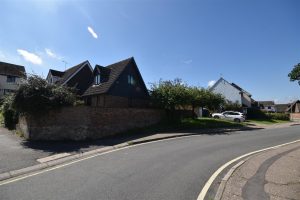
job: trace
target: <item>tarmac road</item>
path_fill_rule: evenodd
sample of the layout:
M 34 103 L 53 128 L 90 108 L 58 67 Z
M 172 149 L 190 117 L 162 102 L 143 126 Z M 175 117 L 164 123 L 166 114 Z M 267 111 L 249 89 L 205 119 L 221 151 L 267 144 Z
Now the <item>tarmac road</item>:
M 0 199 L 22 200 L 41 199 L 57 200 L 68 199 L 82 199 L 86 200 L 93 199 L 126 199 L 134 200 L 149 199 L 153 200 L 164 199 L 169 199 L 173 200 L 182 199 L 197 199 L 198 195 L 205 183 L 215 170 L 228 161 L 240 155 L 256 150 L 300 139 L 300 125 L 286 128 L 258 130 L 238 132 L 228 135 L 202 135 L 157 142 L 131 147 L 92 158 L 37 175 L 9 183 L 0 186 Z

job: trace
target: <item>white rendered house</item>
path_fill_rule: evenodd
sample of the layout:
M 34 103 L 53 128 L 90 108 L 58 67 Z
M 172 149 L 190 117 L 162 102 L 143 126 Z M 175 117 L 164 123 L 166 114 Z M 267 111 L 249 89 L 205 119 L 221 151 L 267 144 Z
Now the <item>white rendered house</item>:
M 209 89 L 214 93 L 223 95 L 228 102 L 240 104 L 243 107 L 251 107 L 252 105 L 253 100 L 251 97 L 252 95 L 248 92 L 243 89 L 237 85 L 233 83 L 230 83 L 223 78 L 221 78 Z

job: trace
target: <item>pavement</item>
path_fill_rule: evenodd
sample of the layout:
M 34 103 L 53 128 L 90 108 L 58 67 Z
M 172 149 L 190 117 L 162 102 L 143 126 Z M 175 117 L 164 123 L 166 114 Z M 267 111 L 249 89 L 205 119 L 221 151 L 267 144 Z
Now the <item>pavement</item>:
M 232 132 L 225 134 L 198 134 L 187 137 L 178 137 L 171 140 L 166 140 L 121 148 L 109 152 L 98 154 L 88 157 L 60 165 L 17 177 L 12 179 L 0 181 L 0 193 L 1 199 L 24 199 L 22 200 L 33 199 L 106 199 L 149 199 L 153 200 L 158 199 L 170 199 L 174 200 L 185 199 L 197 199 L 200 191 L 213 173 L 226 162 L 246 153 L 260 149 L 293 141 L 300 139 L 300 126 L 288 126 L 290 127 L 271 129 L 256 129 Z M 206 197 L 209 199 L 215 194 L 209 192 Z
M 274 149 L 252 156 L 249 158 L 237 168 L 234 171 L 230 176 L 225 185 L 225 189 L 219 188 L 219 193 L 223 192 L 221 198 L 217 198 L 215 199 L 230 200 L 282 200 L 300 200 L 300 142 Z
M 36 164 L 37 164 L 36 159 L 50 155 L 52 153 L 38 149 L 31 148 L 25 145 L 23 145 L 25 141 L 23 139 L 4 128 L 0 127 L 0 147 L 1 151 L 0 156 L 0 173 L 2 173 L 10 170 L 19 169 L 30 166 Z

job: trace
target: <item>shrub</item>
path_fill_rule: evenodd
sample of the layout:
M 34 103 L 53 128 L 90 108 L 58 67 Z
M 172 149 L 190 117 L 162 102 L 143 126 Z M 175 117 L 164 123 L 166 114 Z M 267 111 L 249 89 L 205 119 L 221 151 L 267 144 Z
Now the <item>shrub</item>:
M 24 113 L 35 114 L 42 113 L 54 108 L 60 108 L 58 107 L 73 105 L 76 100 L 76 96 L 72 89 L 63 86 L 55 85 L 48 84 L 45 80 L 38 76 L 34 75 L 34 76 L 29 77 L 27 81 L 22 83 L 16 93 L 11 95 L 7 95 L 4 99 L 1 109 L 3 114 L 5 126 L 10 129 L 13 129 L 18 121 L 18 117 L 19 113 Z
M 14 129 L 16 124 L 17 124 L 18 120 L 18 113 L 13 106 L 13 101 L 15 96 L 12 94 L 10 95 L 6 95 L 3 100 L 2 106 L 1 107 L 1 111 L 3 115 L 4 121 L 4 125 L 9 129 Z
M 277 120 L 288 120 L 290 119 L 289 114 L 285 113 L 268 113 L 264 112 L 259 109 L 252 108 L 248 108 L 247 111 L 247 118 L 250 119 L 260 119 Z
M 223 110 L 228 111 L 228 110 L 233 111 L 243 112 L 243 109 L 241 105 L 237 102 L 234 103 L 230 102 L 226 102 L 223 107 Z
M 51 109 L 63 106 L 73 105 L 76 100 L 76 96 L 71 89 L 64 86 L 55 85 L 49 84 L 45 80 L 40 77 L 36 76 L 31 76 L 25 83 L 21 84 L 19 88 L 16 92 L 15 97 L 13 102 L 14 106 L 18 112 L 23 113 L 39 113 Z
M 266 114 L 269 119 L 278 120 L 283 120 L 287 121 L 290 120 L 290 115 L 286 113 L 266 113 Z
M 247 111 L 247 118 L 250 119 L 268 119 L 268 117 L 265 112 L 264 112 L 257 108 L 248 108 Z

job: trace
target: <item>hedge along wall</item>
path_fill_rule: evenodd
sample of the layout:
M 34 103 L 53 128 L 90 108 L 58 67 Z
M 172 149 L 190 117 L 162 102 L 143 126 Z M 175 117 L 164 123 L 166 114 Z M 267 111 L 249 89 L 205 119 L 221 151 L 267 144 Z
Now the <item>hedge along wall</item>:
M 97 139 L 116 134 L 131 129 L 144 127 L 158 123 L 165 115 L 164 111 L 152 109 L 122 108 L 101 108 L 85 106 L 79 106 L 77 107 L 66 107 L 59 110 L 54 110 L 42 115 L 34 115 L 20 116 L 18 126 L 17 124 L 17 129 L 22 132 L 27 139 L 32 140 L 74 140 Z

